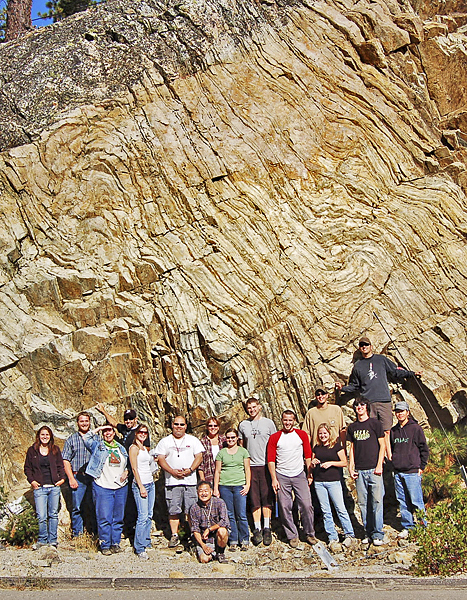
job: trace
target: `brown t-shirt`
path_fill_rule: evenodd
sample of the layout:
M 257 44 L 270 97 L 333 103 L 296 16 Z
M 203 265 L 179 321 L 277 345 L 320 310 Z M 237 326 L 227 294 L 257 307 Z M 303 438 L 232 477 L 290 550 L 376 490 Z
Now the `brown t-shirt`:
M 318 440 L 318 426 L 325 422 L 331 430 L 331 440 L 338 439 L 340 431 L 345 427 L 343 414 L 341 408 L 336 405 L 328 404 L 325 409 L 315 407 L 309 410 L 306 415 L 303 425 L 303 429 L 309 434 L 312 449 L 317 444 Z

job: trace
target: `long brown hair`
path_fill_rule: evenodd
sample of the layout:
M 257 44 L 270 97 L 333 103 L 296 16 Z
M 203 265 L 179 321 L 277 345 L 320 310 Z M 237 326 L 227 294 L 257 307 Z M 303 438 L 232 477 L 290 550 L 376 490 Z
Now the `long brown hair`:
M 147 425 L 143 423 L 141 423 L 136 427 L 135 432 L 134 439 L 131 445 L 134 445 L 138 447 L 137 441 L 136 437 L 139 431 L 143 428 L 147 430 L 149 437 L 149 429 Z
M 38 451 L 41 444 L 40 438 L 40 434 L 44 429 L 48 432 L 50 436 L 50 441 L 46 444 L 49 450 L 54 456 L 59 452 L 59 448 L 54 442 L 54 436 L 52 430 L 48 426 L 44 425 L 36 432 L 36 436 L 34 446 L 35 450 Z

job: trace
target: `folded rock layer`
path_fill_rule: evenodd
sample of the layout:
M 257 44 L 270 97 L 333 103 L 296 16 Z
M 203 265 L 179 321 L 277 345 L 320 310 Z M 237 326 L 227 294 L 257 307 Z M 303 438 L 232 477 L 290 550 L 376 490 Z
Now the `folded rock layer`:
M 102 402 L 120 418 L 124 407 L 134 406 L 156 438 L 164 434 L 173 414 L 186 413 L 196 431 L 210 414 L 222 415 L 228 425 L 244 418 L 242 402 L 253 393 L 264 401 L 265 413 L 278 421 L 282 410 L 291 407 L 303 416 L 318 385 L 331 388 L 350 373 L 356 342 L 363 333 L 372 338 L 375 348 L 423 373 L 422 388 L 412 384 L 394 391 L 408 399 L 421 422 L 453 424 L 467 413 L 467 282 L 466 119 L 464 17 L 436 18 L 423 22 L 412 7 L 402 0 L 346 1 L 113 0 L 0 47 L 0 205 L 0 368 L 2 435 L 0 477 L 7 486 L 21 482 L 24 453 L 40 423 L 51 424 L 59 439 L 72 432 L 76 413 Z M 397 343 L 398 355 L 376 316 Z

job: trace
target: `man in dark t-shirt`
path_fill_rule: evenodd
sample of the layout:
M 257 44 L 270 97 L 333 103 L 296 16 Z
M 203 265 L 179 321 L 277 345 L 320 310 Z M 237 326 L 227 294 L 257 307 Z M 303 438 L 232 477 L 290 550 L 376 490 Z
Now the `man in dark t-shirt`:
M 363 544 L 372 541 L 375 546 L 384 545 L 383 518 L 383 507 L 384 487 L 382 474 L 385 449 L 385 436 L 383 427 L 380 421 L 369 417 L 368 400 L 358 399 L 353 403 L 357 418 L 347 429 L 347 438 L 351 444 L 349 458 L 349 472 L 352 478 L 356 479 L 357 498 L 366 534 Z

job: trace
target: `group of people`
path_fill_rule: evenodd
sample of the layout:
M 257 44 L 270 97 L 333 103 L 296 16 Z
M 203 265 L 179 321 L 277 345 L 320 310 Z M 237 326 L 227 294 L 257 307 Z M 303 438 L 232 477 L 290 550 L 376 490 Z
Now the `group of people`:
M 356 484 L 357 498 L 365 532 L 363 543 L 383 544 L 383 463 L 385 458 L 393 462 L 396 495 L 400 505 L 402 530 L 399 535 L 404 538 L 415 525 L 414 515 L 417 510 L 425 511 L 420 477 L 428 461 L 428 448 L 422 428 L 410 415 L 409 405 L 405 401 L 397 402 L 394 409 L 397 424 L 392 428 L 392 411 L 388 377 L 399 380 L 421 374 L 400 369 L 385 356 L 374 354 L 370 340 L 365 337 L 358 342 L 362 358 L 355 363 L 347 387 L 337 382 L 335 388 L 357 395 L 353 405 L 357 419 L 346 428 L 341 407 L 329 403 L 329 393 L 320 388 L 315 391 L 316 405 L 307 412 L 301 429 L 297 428 L 297 416 L 293 410 L 283 410 L 279 432 L 272 420 L 262 415 L 262 405 L 256 397 L 249 398 L 245 404 L 249 418 L 240 423 L 238 430 L 230 428 L 221 435 L 219 418 L 208 418 L 205 435 L 200 439 L 188 433 L 185 416 L 177 415 L 172 422 L 172 433 L 159 441 L 154 449 L 150 450 L 148 426 L 138 423 L 135 410 L 125 411 L 124 424 L 119 424 L 100 404 L 96 407 L 106 417 L 107 423 L 92 431 L 89 413 L 83 412 L 77 416 L 78 431 L 67 439 L 62 454 L 55 444 L 52 430 L 45 425 L 37 431 L 35 443 L 28 449 L 24 470 L 33 489 L 39 525 L 39 535 L 36 547 L 46 544 L 56 545 L 60 488 L 67 477 L 72 493 L 72 532 L 75 537 L 83 533 L 83 501 L 88 490 L 92 491 L 100 548 L 104 555 L 119 553 L 124 521 L 134 522 L 134 550 L 139 558 L 147 560 L 155 498 L 154 472 L 160 467 L 164 471 L 166 503 L 171 534 L 169 548 L 178 546 L 180 521 L 186 516 L 201 562 L 208 562 L 215 557 L 221 562 L 226 562 L 225 551 L 247 550 L 251 541 L 255 545 L 272 543 L 271 518 L 276 502 L 281 524 L 291 547 L 298 547 L 297 507 L 305 542 L 316 545 L 313 502 L 309 487 L 312 483 L 323 516 L 324 528 L 330 543 L 339 541 L 331 506 L 336 510 L 344 536 L 343 543 L 349 547 L 355 534 L 344 499 L 343 467 L 347 467 Z M 248 498 L 253 525 L 251 537 L 247 512 Z

